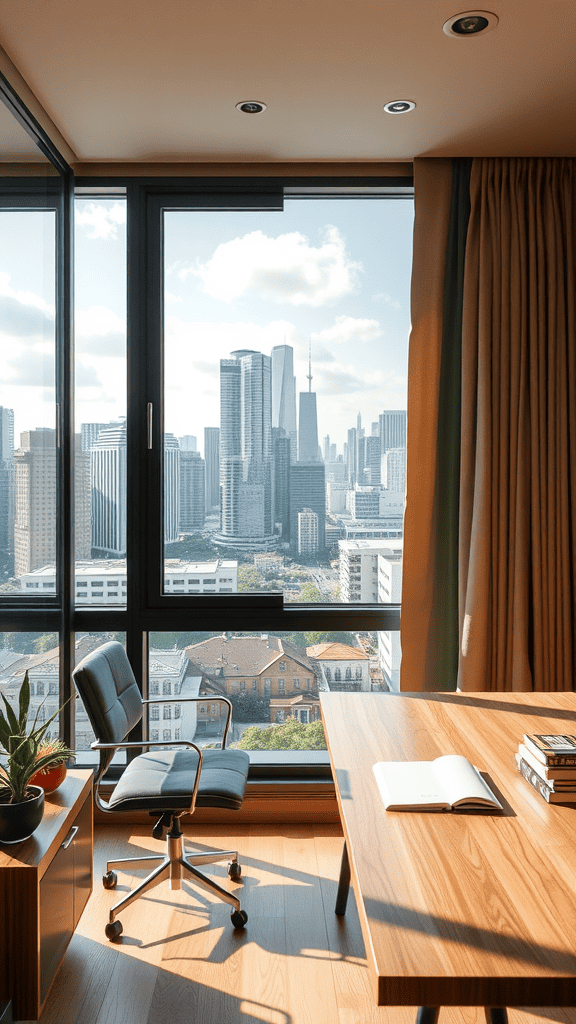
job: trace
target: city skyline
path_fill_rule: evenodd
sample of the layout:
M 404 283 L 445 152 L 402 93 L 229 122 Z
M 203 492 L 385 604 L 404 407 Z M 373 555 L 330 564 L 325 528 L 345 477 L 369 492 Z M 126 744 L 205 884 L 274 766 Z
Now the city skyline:
M 362 408 L 367 422 L 376 419 L 381 408 L 405 408 L 412 218 L 412 202 L 401 200 L 365 201 L 351 200 L 286 200 L 284 213 L 171 213 L 167 218 L 165 269 L 167 403 L 172 419 L 165 428 L 176 436 L 196 435 L 201 448 L 204 426 L 217 426 L 219 360 L 238 348 L 251 348 L 270 355 L 276 346 L 293 345 L 296 392 L 307 391 L 308 353 L 311 342 L 320 434 L 343 446 L 342 424 Z M 0 220 L 0 366 L 0 405 L 14 410 L 16 444 L 22 431 L 55 426 L 54 363 L 54 216 L 40 211 L 5 212 Z M 111 422 L 126 414 L 125 336 L 126 330 L 125 201 L 116 200 L 77 200 L 75 249 L 76 423 Z M 190 403 L 189 384 L 194 379 L 194 402 Z

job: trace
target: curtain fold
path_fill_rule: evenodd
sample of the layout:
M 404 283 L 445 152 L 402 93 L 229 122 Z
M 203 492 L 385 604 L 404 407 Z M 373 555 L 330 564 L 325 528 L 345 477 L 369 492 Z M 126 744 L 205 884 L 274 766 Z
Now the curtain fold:
M 402 607 L 402 689 L 440 689 L 456 685 L 465 690 L 565 690 L 574 688 L 576 613 L 576 443 L 575 223 L 576 161 L 568 159 L 509 159 L 455 161 L 450 177 L 443 161 L 427 161 L 423 174 L 415 167 L 416 214 L 408 420 L 407 496 Z M 426 277 L 432 266 L 425 242 L 437 256 L 433 287 Z M 449 176 L 451 180 L 451 218 L 445 196 Z M 427 324 L 434 326 L 425 352 Z M 422 398 L 422 381 L 427 380 L 428 393 Z M 425 438 L 436 438 L 435 453 Z

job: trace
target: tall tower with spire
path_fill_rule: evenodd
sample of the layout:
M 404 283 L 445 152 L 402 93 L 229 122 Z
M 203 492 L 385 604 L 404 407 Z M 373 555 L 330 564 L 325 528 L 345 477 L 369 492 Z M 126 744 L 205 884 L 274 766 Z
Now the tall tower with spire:
M 301 392 L 299 398 L 298 458 L 298 462 L 316 462 L 320 461 L 318 437 L 316 393 L 311 390 L 312 381 L 311 360 L 311 343 L 309 349 L 309 372 L 307 376 L 308 384 L 308 392 Z

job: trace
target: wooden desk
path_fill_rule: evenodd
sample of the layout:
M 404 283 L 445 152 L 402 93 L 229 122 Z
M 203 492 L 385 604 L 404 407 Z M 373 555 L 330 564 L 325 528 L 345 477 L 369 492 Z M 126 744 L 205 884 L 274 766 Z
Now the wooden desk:
M 514 753 L 524 733 L 576 733 L 576 694 L 471 694 L 439 693 L 405 694 L 321 694 L 321 706 L 358 910 L 378 1005 L 448 1006 L 576 1006 L 576 806 L 550 805 L 522 778 L 515 766 Z M 463 753 L 482 771 L 486 771 L 505 809 L 504 814 L 385 812 L 371 767 L 378 760 L 429 760 L 446 753 Z M 343 856 L 339 913 L 345 909 L 346 860 Z

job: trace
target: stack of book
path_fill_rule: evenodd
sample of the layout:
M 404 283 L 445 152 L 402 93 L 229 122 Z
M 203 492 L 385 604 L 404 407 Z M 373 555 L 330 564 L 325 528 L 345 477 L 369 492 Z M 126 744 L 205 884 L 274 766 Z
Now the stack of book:
M 525 734 L 515 756 L 518 769 L 526 780 L 550 803 L 569 803 L 576 802 L 576 735 L 557 735 Z

